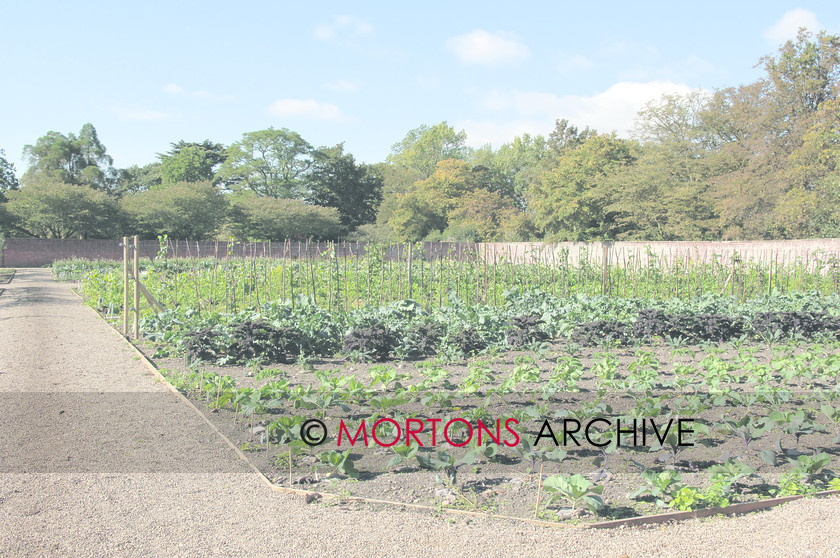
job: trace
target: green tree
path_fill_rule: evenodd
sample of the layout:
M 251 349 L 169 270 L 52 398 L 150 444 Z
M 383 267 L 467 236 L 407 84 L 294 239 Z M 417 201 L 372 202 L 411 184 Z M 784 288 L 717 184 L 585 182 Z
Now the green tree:
M 19 189 L 19 184 L 14 165 L 8 161 L 4 150 L 0 149 L 0 204 L 6 200 L 5 195 L 6 192 Z
M 161 165 L 158 161 L 141 166 L 133 165 L 125 169 L 120 169 L 117 174 L 115 193 L 120 196 L 129 193 L 135 193 L 157 188 L 162 184 L 161 171 Z
M 179 182 L 189 182 L 212 181 L 214 177 L 213 164 L 207 153 L 203 148 L 194 146 L 186 146 L 177 153 L 163 157 L 160 166 L 160 172 L 162 184 L 167 185 Z
M 312 165 L 312 146 L 298 134 L 285 128 L 278 130 L 270 128 L 265 130 L 244 133 L 241 140 L 231 145 L 227 151 L 227 158 L 218 171 L 217 178 L 228 188 L 235 191 L 250 191 L 259 196 L 277 198 L 301 198 L 305 192 L 304 177 Z
M 116 171 L 112 168 L 113 161 L 100 141 L 93 125 L 87 123 L 82 128 L 78 136 L 71 133 L 67 135 L 52 131 L 38 139 L 34 145 L 24 145 L 24 156 L 30 164 L 22 179 L 25 184 L 44 179 L 79 185 L 87 185 L 100 190 L 108 191 L 113 188 L 116 178 Z
M 418 241 L 434 231 L 441 232 L 447 227 L 450 213 L 462 205 L 464 197 L 477 189 L 478 183 L 470 165 L 464 161 L 450 159 L 439 162 L 435 171 L 429 178 L 415 183 L 410 191 L 395 196 L 394 207 L 389 218 L 388 223 L 398 238 L 403 241 Z
M 823 173 L 809 169 L 809 177 L 791 171 L 791 156 L 803 146 L 807 132 L 818 118 L 822 105 L 837 98 L 840 73 L 840 37 L 821 32 L 815 37 L 801 29 L 796 40 L 785 43 L 775 56 L 764 57 L 760 62 L 767 75 L 754 83 L 716 92 L 703 116 L 704 122 L 721 142 L 716 154 L 730 170 L 715 177 L 711 194 L 716 199 L 726 238 L 765 238 L 780 235 L 775 208 L 790 190 L 805 180 L 813 180 Z
M 582 143 L 588 139 L 598 135 L 596 131 L 587 127 L 582 130 L 580 130 L 566 119 L 557 119 L 555 122 L 555 127 L 550 134 L 546 144 L 546 146 L 553 156 L 556 159 L 562 156 L 566 150 L 571 150 L 579 147 Z
M 348 230 L 353 230 L 362 225 L 376 221 L 376 211 L 382 200 L 383 179 L 372 165 L 357 165 L 352 155 L 343 153 L 343 143 L 331 148 L 322 148 L 315 153 L 315 160 L 308 182 L 310 192 L 306 197 L 307 201 L 313 204 L 338 209 L 342 225 Z
M 231 220 L 231 225 L 236 237 L 240 239 L 270 240 L 277 241 L 290 239 L 295 240 L 334 240 L 339 238 L 344 232 L 338 211 L 334 208 L 330 208 L 307 204 L 299 200 L 256 198 L 258 197 L 245 197 L 234 202 Z
M 434 231 L 442 232 L 448 225 L 448 213 L 440 200 L 432 191 L 419 189 L 418 191 L 395 195 L 395 206 L 388 221 L 388 225 L 400 242 L 413 242 L 421 240 Z
M 32 237 L 65 239 L 72 238 L 113 238 L 119 235 L 122 223 L 122 216 L 116 201 L 106 193 L 84 185 L 68 184 L 48 179 L 43 179 L 27 185 L 18 190 L 9 192 L 6 208 L 13 233 Z
M 702 119 L 709 97 L 700 91 L 685 95 L 664 95 L 660 100 L 649 102 L 639 113 L 636 121 L 635 136 L 646 143 L 633 164 L 623 166 L 602 179 L 600 187 L 610 201 L 605 207 L 612 217 L 606 236 L 611 238 L 641 240 L 695 240 L 712 238 L 719 234 L 719 217 L 708 194 L 711 178 L 719 171 L 713 154 L 717 144 L 713 135 L 709 133 Z
M 209 138 L 201 142 L 188 142 L 181 140 L 170 144 L 171 148 L 167 153 L 159 156 L 161 159 L 167 157 L 178 155 L 184 149 L 190 147 L 200 148 L 206 153 L 206 157 L 214 168 L 224 163 L 227 157 L 226 149 L 223 144 L 212 142 Z M 208 177 L 204 180 L 211 180 L 213 177 Z
M 228 203 L 226 196 L 215 186 L 208 182 L 182 182 L 125 196 L 121 201 L 122 206 L 129 219 L 134 232 L 146 238 L 155 238 L 159 235 L 166 235 L 174 239 L 200 240 L 214 238 L 225 222 Z
M 494 152 L 489 145 L 476 150 L 470 160 L 477 175 L 481 187 L 513 200 L 516 205 L 522 209 L 526 209 L 528 189 L 537 176 L 544 158 L 550 153 L 548 144 L 543 136 L 524 134 L 503 145 Z
M 459 241 L 478 242 L 493 242 L 507 240 L 507 230 L 511 223 L 519 212 L 511 200 L 503 197 L 499 193 L 480 188 L 465 195 L 460 201 L 459 206 L 449 213 L 447 230 L 443 234 Z
M 226 151 L 224 145 L 205 140 L 201 143 L 181 141 L 171 144 L 171 150 L 165 154 L 158 154 L 160 161 L 160 171 L 162 182 L 166 184 L 182 182 L 216 181 L 215 172 L 226 159 Z
M 610 193 L 598 187 L 603 178 L 615 172 L 620 168 L 633 162 L 636 157 L 634 144 L 610 134 L 590 137 L 574 148 L 567 148 L 558 159 L 555 166 L 544 170 L 529 191 L 529 206 L 534 213 L 534 221 L 544 235 L 557 240 L 591 240 L 605 237 L 612 218 L 605 209 L 610 202 Z
M 386 161 L 396 166 L 414 169 L 420 172 L 423 178 L 430 176 L 436 169 L 437 163 L 447 159 L 467 160 L 471 150 L 465 145 L 467 136 L 465 131 L 457 132 L 444 121 L 434 126 L 422 125 L 409 131 L 401 141 L 393 145 L 391 153 L 387 157 Z
M 674 163 L 674 152 L 670 147 L 658 144 L 647 144 L 634 162 L 620 167 L 600 180 L 598 187 L 608 201 L 603 209 L 609 217 L 604 237 L 622 240 L 708 240 L 718 238 L 720 233 L 719 217 L 715 211 L 714 202 L 708 197 L 709 182 L 701 180 L 689 180 L 681 171 L 681 165 Z

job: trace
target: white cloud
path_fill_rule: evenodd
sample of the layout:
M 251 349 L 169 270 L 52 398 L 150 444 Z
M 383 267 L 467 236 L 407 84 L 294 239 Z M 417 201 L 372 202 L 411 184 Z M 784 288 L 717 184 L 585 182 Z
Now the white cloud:
M 324 84 L 324 87 L 330 90 L 340 92 L 352 92 L 357 90 L 359 86 L 355 83 L 350 81 L 344 80 L 337 80 L 337 81 Z
M 490 66 L 498 66 L 516 63 L 530 58 L 530 53 L 526 45 L 518 41 L 516 37 L 508 33 L 492 33 L 482 30 L 476 30 L 469 33 L 451 38 L 446 43 L 448 49 L 454 53 L 462 62 L 469 64 L 476 64 Z
M 163 92 L 174 95 L 181 95 L 187 92 L 180 86 L 171 82 L 163 87 Z
M 335 16 L 331 22 L 329 23 L 316 26 L 313 35 L 317 40 L 335 40 L 343 42 L 347 42 L 361 35 L 373 33 L 373 26 L 358 18 L 350 16 Z
M 278 99 L 268 107 L 269 114 L 276 116 L 293 116 L 310 118 L 322 120 L 338 120 L 342 117 L 340 111 L 336 105 L 328 103 L 323 103 L 310 99 L 305 100 L 301 99 Z
M 802 8 L 798 8 L 787 12 L 774 24 L 763 32 L 763 36 L 777 44 L 781 44 L 789 40 L 795 40 L 799 29 L 803 27 L 814 33 L 819 32 L 823 27 L 817 19 L 816 15 L 812 12 Z
M 516 136 L 525 133 L 547 135 L 553 128 L 555 120 L 564 118 L 580 128 L 588 126 L 601 132 L 616 131 L 618 135 L 626 137 L 632 129 L 637 113 L 648 101 L 658 99 L 664 94 L 685 94 L 693 91 L 688 85 L 659 81 L 646 82 L 620 82 L 600 93 L 590 96 L 569 95 L 559 96 L 552 93 L 512 91 L 492 91 L 481 100 L 481 106 L 487 111 L 508 113 L 511 118 L 479 121 L 462 121 L 455 126 L 467 130 L 469 145 L 480 146 L 487 143 L 497 146 L 510 141 Z
M 548 135 L 552 129 L 553 121 L 549 124 L 540 120 L 515 120 L 507 122 L 462 120 L 454 124 L 454 128 L 466 130 L 468 136 L 467 143 L 472 147 L 480 147 L 489 144 L 495 149 L 519 136 L 525 133 L 533 135 Z
M 115 106 L 111 108 L 111 112 L 122 120 L 143 121 L 168 120 L 177 118 L 181 115 L 177 114 L 169 113 L 134 107 Z

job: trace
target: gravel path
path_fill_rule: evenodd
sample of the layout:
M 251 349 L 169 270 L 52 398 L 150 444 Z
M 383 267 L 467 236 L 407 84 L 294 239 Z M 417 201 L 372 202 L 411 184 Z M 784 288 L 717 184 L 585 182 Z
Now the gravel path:
M 70 285 L 54 282 L 48 269 L 20 269 L 0 300 L 0 556 L 58 555 L 63 556 L 293 556 L 609 556 L 838 556 L 840 545 L 840 498 L 800 500 L 766 512 L 735 518 L 689 521 L 678 525 L 608 531 L 543 528 L 505 521 L 443 517 L 392 508 L 381 509 L 333 507 L 270 491 L 197 415 L 156 380 L 117 335 L 70 291 Z

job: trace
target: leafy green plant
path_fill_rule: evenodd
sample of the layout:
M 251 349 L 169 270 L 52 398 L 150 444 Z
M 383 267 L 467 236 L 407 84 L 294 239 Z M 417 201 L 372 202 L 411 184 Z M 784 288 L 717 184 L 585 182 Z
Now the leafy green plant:
M 348 449 L 343 452 L 332 450 L 320 453 L 318 457 L 321 463 L 326 464 L 338 473 L 345 476 L 353 478 L 358 478 L 359 474 L 353 463 L 349 458 L 351 449 Z
M 601 497 L 604 487 L 600 485 L 595 485 L 580 474 L 575 474 L 568 477 L 561 475 L 550 476 L 543 480 L 542 487 L 550 496 L 545 503 L 546 508 L 557 500 L 562 500 L 570 504 L 573 510 L 577 510 L 582 503 L 593 513 L 599 513 L 604 507 L 604 503 Z
M 674 470 L 667 470 L 659 472 L 649 469 L 641 473 L 642 478 L 646 484 L 628 497 L 633 498 L 637 498 L 641 496 L 649 496 L 653 498 L 658 506 L 663 507 L 666 505 L 666 498 L 673 499 L 674 495 L 681 490 L 684 486 L 681 482 L 682 478 L 681 474 Z
M 374 324 L 366 328 L 354 328 L 346 335 L 343 342 L 342 351 L 346 354 L 354 355 L 367 360 L 383 361 L 387 359 L 397 346 L 397 337 L 395 333 L 383 325 L 379 324 Z
M 684 486 L 673 493 L 673 499 L 669 502 L 668 506 L 681 511 L 691 511 L 702 508 L 713 507 L 725 507 L 730 505 L 730 499 L 725 496 L 720 485 L 715 484 L 704 490 L 699 489 L 694 487 Z
M 401 444 L 396 444 L 390 448 L 395 454 L 388 462 L 387 466 L 389 469 L 399 465 L 408 461 L 416 455 L 419 449 L 419 444 L 413 443 L 409 445 Z
M 463 456 L 457 459 L 453 456 L 442 450 L 439 451 L 435 454 L 425 454 L 417 453 L 415 457 L 422 468 L 433 470 L 437 471 L 436 478 L 439 483 L 443 483 L 440 473 L 444 475 L 445 481 L 453 485 L 457 485 L 457 471 L 461 466 L 474 463 L 478 453 L 475 448 L 466 452 Z

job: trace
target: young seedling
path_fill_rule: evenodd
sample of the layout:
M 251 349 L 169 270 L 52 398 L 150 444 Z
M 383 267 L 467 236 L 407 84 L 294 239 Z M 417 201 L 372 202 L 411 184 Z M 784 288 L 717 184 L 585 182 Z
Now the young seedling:
M 396 454 L 389 461 L 387 465 L 388 469 L 402 464 L 406 462 L 416 455 L 419 449 L 419 444 L 412 443 L 411 445 L 397 444 L 391 447 L 391 450 Z
M 743 445 L 742 451 L 737 457 L 739 459 L 743 457 L 752 442 L 763 436 L 770 426 L 766 419 L 756 419 L 747 415 L 736 421 L 728 420 L 724 420 L 720 428 L 720 432 L 734 436 L 742 441 Z
M 557 475 L 547 477 L 542 483 L 542 487 L 550 496 L 544 506 L 549 507 L 554 501 L 559 499 L 568 502 L 571 506 L 573 511 L 577 510 L 579 505 L 583 504 L 587 506 L 592 513 L 598 513 L 605 507 L 601 496 L 604 486 L 594 484 L 581 475 L 576 474 L 569 477 Z
M 348 477 L 355 478 L 359 478 L 359 473 L 355 468 L 353 463 L 349 458 L 351 448 L 343 452 L 332 450 L 319 454 L 319 460 L 329 466 L 335 471 L 340 474 Z
M 730 459 L 722 464 L 712 466 L 708 470 L 710 480 L 721 487 L 721 495 L 728 496 L 734 486 L 735 488 L 741 481 L 755 475 L 755 469 L 740 461 Z
M 650 469 L 642 471 L 642 477 L 646 484 L 634 493 L 628 496 L 631 498 L 637 498 L 644 495 L 653 497 L 658 507 L 662 507 L 666 506 L 665 497 L 673 498 L 674 494 L 681 490 L 684 486 L 681 482 L 681 476 L 679 472 L 672 470 L 668 470 L 658 473 Z
M 463 465 L 474 463 L 478 453 L 475 449 L 471 449 L 460 458 L 456 460 L 455 457 L 442 450 L 438 451 L 436 455 L 430 454 L 417 454 L 416 458 L 421 467 L 423 468 L 437 471 L 436 480 L 440 483 L 444 482 L 439 473 L 443 473 L 446 481 L 453 485 L 457 485 L 457 469 Z

